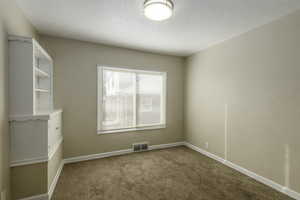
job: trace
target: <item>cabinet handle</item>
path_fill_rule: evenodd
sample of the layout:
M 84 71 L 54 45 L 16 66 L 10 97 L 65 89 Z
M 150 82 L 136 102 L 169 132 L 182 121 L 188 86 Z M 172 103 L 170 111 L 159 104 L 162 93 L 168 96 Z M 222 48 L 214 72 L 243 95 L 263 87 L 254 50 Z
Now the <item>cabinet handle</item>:
M 60 127 L 56 127 L 56 130 L 60 129 L 58 128 Z

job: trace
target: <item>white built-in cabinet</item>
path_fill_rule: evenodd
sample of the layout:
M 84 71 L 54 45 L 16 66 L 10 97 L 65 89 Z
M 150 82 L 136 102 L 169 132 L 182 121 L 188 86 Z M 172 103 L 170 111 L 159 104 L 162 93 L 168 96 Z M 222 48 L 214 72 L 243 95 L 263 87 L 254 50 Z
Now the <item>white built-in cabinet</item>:
M 53 60 L 49 55 L 39 44 L 35 39 L 16 36 L 9 36 L 9 114 L 10 122 L 11 144 L 11 165 L 14 166 L 48 161 L 62 141 L 62 110 L 53 110 Z
M 33 38 L 29 38 L 10 36 L 9 39 L 9 60 L 10 64 L 9 68 L 10 104 L 10 117 L 19 116 L 23 116 L 34 115 L 51 112 L 53 109 L 53 71 L 53 63 L 52 59 L 42 47 Z

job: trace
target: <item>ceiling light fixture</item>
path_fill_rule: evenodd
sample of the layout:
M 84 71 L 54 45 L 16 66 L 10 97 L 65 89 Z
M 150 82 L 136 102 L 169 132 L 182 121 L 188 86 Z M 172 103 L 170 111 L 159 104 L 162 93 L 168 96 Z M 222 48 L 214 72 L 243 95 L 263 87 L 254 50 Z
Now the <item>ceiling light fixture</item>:
M 174 5 L 172 1 L 170 0 L 145 0 L 144 5 L 144 13 L 146 17 L 152 20 L 158 21 L 162 21 L 167 19 L 171 17 L 173 13 Z

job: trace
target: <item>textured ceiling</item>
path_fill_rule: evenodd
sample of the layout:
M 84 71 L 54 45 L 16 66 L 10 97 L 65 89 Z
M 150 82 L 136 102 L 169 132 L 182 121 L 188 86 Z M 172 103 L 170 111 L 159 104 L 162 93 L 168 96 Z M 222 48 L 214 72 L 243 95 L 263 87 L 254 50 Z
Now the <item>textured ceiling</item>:
M 39 32 L 44 34 L 112 45 L 165 54 L 184 56 L 188 55 L 206 48 L 212 45 L 230 38 L 269 22 L 300 8 L 300 0 L 181 0 L 174 0 L 175 6 L 174 16 L 170 19 L 166 21 L 160 22 L 151 21 L 145 18 L 143 14 L 143 0 L 17 0 L 20 7 Z

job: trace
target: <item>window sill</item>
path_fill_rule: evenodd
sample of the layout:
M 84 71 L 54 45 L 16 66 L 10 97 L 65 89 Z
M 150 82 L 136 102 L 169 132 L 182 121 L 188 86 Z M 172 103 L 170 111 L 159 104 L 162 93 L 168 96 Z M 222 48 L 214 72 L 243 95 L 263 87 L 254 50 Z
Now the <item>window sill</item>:
M 153 126 L 143 127 L 132 128 L 124 129 L 114 130 L 98 131 L 97 135 L 110 134 L 116 133 L 129 132 L 140 131 L 147 130 L 151 130 L 162 129 L 166 128 L 166 125 L 157 125 Z

